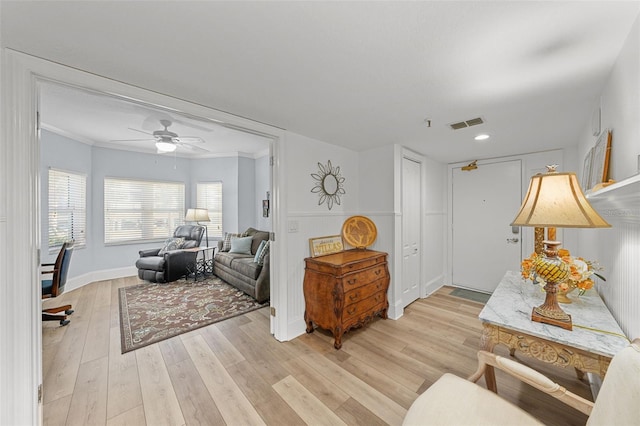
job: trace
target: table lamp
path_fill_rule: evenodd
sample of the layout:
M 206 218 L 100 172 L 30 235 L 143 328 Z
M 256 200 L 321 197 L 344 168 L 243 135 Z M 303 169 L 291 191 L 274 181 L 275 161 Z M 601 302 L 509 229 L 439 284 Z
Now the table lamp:
M 549 227 L 548 239 L 544 241 L 544 250 L 543 255 L 537 257 L 534 266 L 537 276 L 545 281 L 544 289 L 546 293 L 545 300 L 542 305 L 533 308 L 531 321 L 554 325 L 572 331 L 572 324 L 571 317 L 560 308 L 557 299 L 557 285 L 565 280 L 570 274 L 569 266 L 557 257 L 557 251 L 561 241 L 555 241 L 555 227 L 576 228 L 602 228 L 611 226 L 593 209 L 585 197 L 580 187 L 575 173 L 560 173 L 556 172 L 557 165 L 547 166 L 549 172 L 532 176 L 528 190 L 521 207 L 511 226 Z
M 194 208 L 192 209 L 188 209 L 185 217 L 185 221 L 192 222 L 196 222 L 197 224 L 202 226 L 199 222 L 211 222 L 208 214 L 208 210 L 203 208 Z M 208 249 L 208 231 L 207 226 L 203 226 L 205 227 L 205 232 L 206 246 Z

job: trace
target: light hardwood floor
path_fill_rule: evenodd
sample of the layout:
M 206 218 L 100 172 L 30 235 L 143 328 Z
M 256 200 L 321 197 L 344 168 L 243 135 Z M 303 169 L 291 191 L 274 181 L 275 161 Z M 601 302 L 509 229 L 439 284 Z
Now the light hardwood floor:
M 377 319 L 366 327 L 345 333 L 342 350 L 334 350 L 331 336 L 322 329 L 281 344 L 269 335 L 268 307 L 121 355 L 119 321 L 118 288 L 139 283 L 136 277 L 94 283 L 46 302 L 46 306 L 72 302 L 75 311 L 68 326 L 60 328 L 56 322 L 43 323 L 44 424 L 49 425 L 324 425 L 398 425 L 414 399 L 446 371 L 465 378 L 475 371 L 481 326 L 477 316 L 483 304 L 449 295 L 451 288 L 444 287 L 428 298 L 414 302 L 398 321 Z M 522 407 L 547 424 L 564 425 L 583 425 L 587 417 L 497 371 L 499 395 Z M 529 358 L 518 358 L 579 394 L 591 400 L 588 384 L 578 380 L 573 371 L 547 366 Z

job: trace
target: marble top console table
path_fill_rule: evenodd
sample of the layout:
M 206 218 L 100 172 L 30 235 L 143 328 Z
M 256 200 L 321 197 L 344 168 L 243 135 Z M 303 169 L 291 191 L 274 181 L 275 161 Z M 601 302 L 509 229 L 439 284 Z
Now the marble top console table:
M 603 378 L 613 356 L 630 343 L 597 293 L 592 290 L 579 297 L 572 295 L 573 304 L 561 304 L 562 309 L 571 315 L 573 323 L 572 331 L 530 320 L 532 308 L 543 303 L 546 294 L 540 287 L 522 279 L 519 272 L 508 271 L 479 315 L 483 325 L 483 333 L 481 339 L 481 348 L 491 352 L 497 344 L 505 345 L 513 356 L 516 351 L 550 364 L 566 367 L 574 367 L 580 378 L 586 372 L 597 373 Z M 494 372 L 492 367 L 487 369 L 485 376 L 488 389 L 497 392 Z

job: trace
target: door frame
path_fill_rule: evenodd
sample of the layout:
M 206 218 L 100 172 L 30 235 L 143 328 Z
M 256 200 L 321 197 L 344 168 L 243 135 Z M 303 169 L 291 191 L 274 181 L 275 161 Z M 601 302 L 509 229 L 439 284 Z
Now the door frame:
M 421 265 L 424 265 L 425 255 L 424 233 L 425 229 L 424 223 L 426 192 L 426 176 L 425 157 L 407 148 L 398 145 L 394 145 L 394 225 L 393 233 L 395 237 L 393 244 L 392 277 L 391 286 L 389 292 L 390 297 L 389 318 L 396 319 L 402 317 L 404 312 L 401 287 L 398 283 L 402 280 L 402 192 L 402 162 L 403 158 L 408 158 L 421 164 L 421 174 L 420 178 L 421 192 L 421 198 L 420 227 L 422 235 L 420 244 L 421 256 Z M 426 290 L 426 283 L 424 283 L 424 271 L 421 267 L 420 274 L 420 297 L 424 297 Z
M 281 129 L 216 110 L 35 57 L 4 47 L 0 53 L 2 143 L 0 148 L 0 200 L 7 200 L 0 205 L 0 340 L 3 344 L 0 350 L 0 424 L 42 424 L 42 404 L 38 398 L 38 390 L 42 382 L 42 347 L 40 277 L 40 147 L 37 133 L 38 79 L 45 79 L 126 98 L 197 116 L 221 121 L 230 125 L 271 136 L 273 214 L 272 231 L 278 236 L 285 227 L 286 198 L 281 190 L 281 184 L 286 181 L 281 163 L 285 131 Z M 272 317 L 271 329 L 277 339 L 285 341 L 287 330 L 287 289 L 281 277 L 286 269 L 286 238 L 277 238 L 272 247 L 273 257 L 276 261 L 271 263 L 271 282 L 276 284 L 272 289 L 271 305 L 278 311 L 278 317 Z

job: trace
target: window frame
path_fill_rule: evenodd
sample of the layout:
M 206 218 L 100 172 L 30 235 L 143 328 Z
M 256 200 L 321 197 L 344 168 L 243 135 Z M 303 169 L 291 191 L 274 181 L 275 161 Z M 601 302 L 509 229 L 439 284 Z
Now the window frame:
M 87 195 L 88 175 L 81 172 L 51 167 L 49 167 L 47 177 L 47 243 L 49 254 L 54 254 L 58 252 L 65 241 L 74 240 L 74 246 L 76 249 L 85 248 L 87 245 Z M 67 208 L 62 208 L 52 207 L 56 202 L 52 202 L 52 183 L 64 177 L 69 178 L 77 178 L 82 181 L 76 183 L 80 189 L 79 194 L 74 195 L 79 199 L 80 208 L 68 205 L 72 203 L 72 196 L 71 191 L 66 190 Z M 55 243 L 52 246 L 52 235 L 59 233 L 52 229 L 52 215 L 56 214 L 60 217 L 60 213 L 65 211 L 69 212 L 72 225 L 59 244 Z M 79 223 L 80 228 L 76 232 L 74 224 L 79 222 L 76 219 L 76 212 L 80 214 Z M 52 178 L 52 174 L 58 174 L 65 175 L 58 178 Z M 56 194 L 55 198 L 59 198 L 62 194 Z M 71 184 L 68 180 L 67 187 Z
M 161 242 L 172 236 L 176 227 L 184 224 L 186 199 L 186 184 L 182 181 L 169 181 L 154 179 L 143 179 L 124 177 L 110 177 L 104 177 L 103 186 L 103 209 L 104 217 L 103 224 L 104 234 L 103 239 L 105 246 L 112 246 Z M 176 207 L 162 208 L 154 207 L 161 201 L 155 196 L 134 199 L 135 192 L 148 194 L 169 195 L 169 189 L 176 192 L 177 198 L 173 201 Z M 121 196 L 123 188 L 107 188 L 110 182 L 124 187 L 128 184 L 139 184 L 139 186 L 130 188 L 126 196 L 132 199 L 124 201 L 110 198 L 115 190 Z M 128 219 L 132 223 L 139 222 L 137 227 L 133 227 L 129 231 L 136 231 L 138 237 L 128 238 L 116 238 L 123 233 L 122 223 Z M 108 230 L 115 223 L 119 223 L 120 229 Z M 159 221 L 165 221 L 164 226 L 156 226 Z M 116 208 L 115 204 L 119 201 L 122 207 Z M 168 215 L 162 218 L 163 213 Z M 126 212 L 130 214 L 127 218 Z
M 202 223 L 202 225 L 207 227 L 207 232 L 210 239 L 223 239 L 223 224 L 224 220 L 223 207 L 224 196 L 223 198 L 224 186 L 222 179 L 215 181 L 196 182 L 196 204 L 197 208 L 204 208 L 208 211 L 210 222 Z M 208 202 L 208 194 L 202 196 L 206 199 L 202 199 L 200 189 L 204 186 L 208 186 L 210 185 L 219 185 L 219 209 L 211 208 Z M 213 220 L 219 216 L 219 220 Z M 209 230 L 213 228 L 213 232 Z

